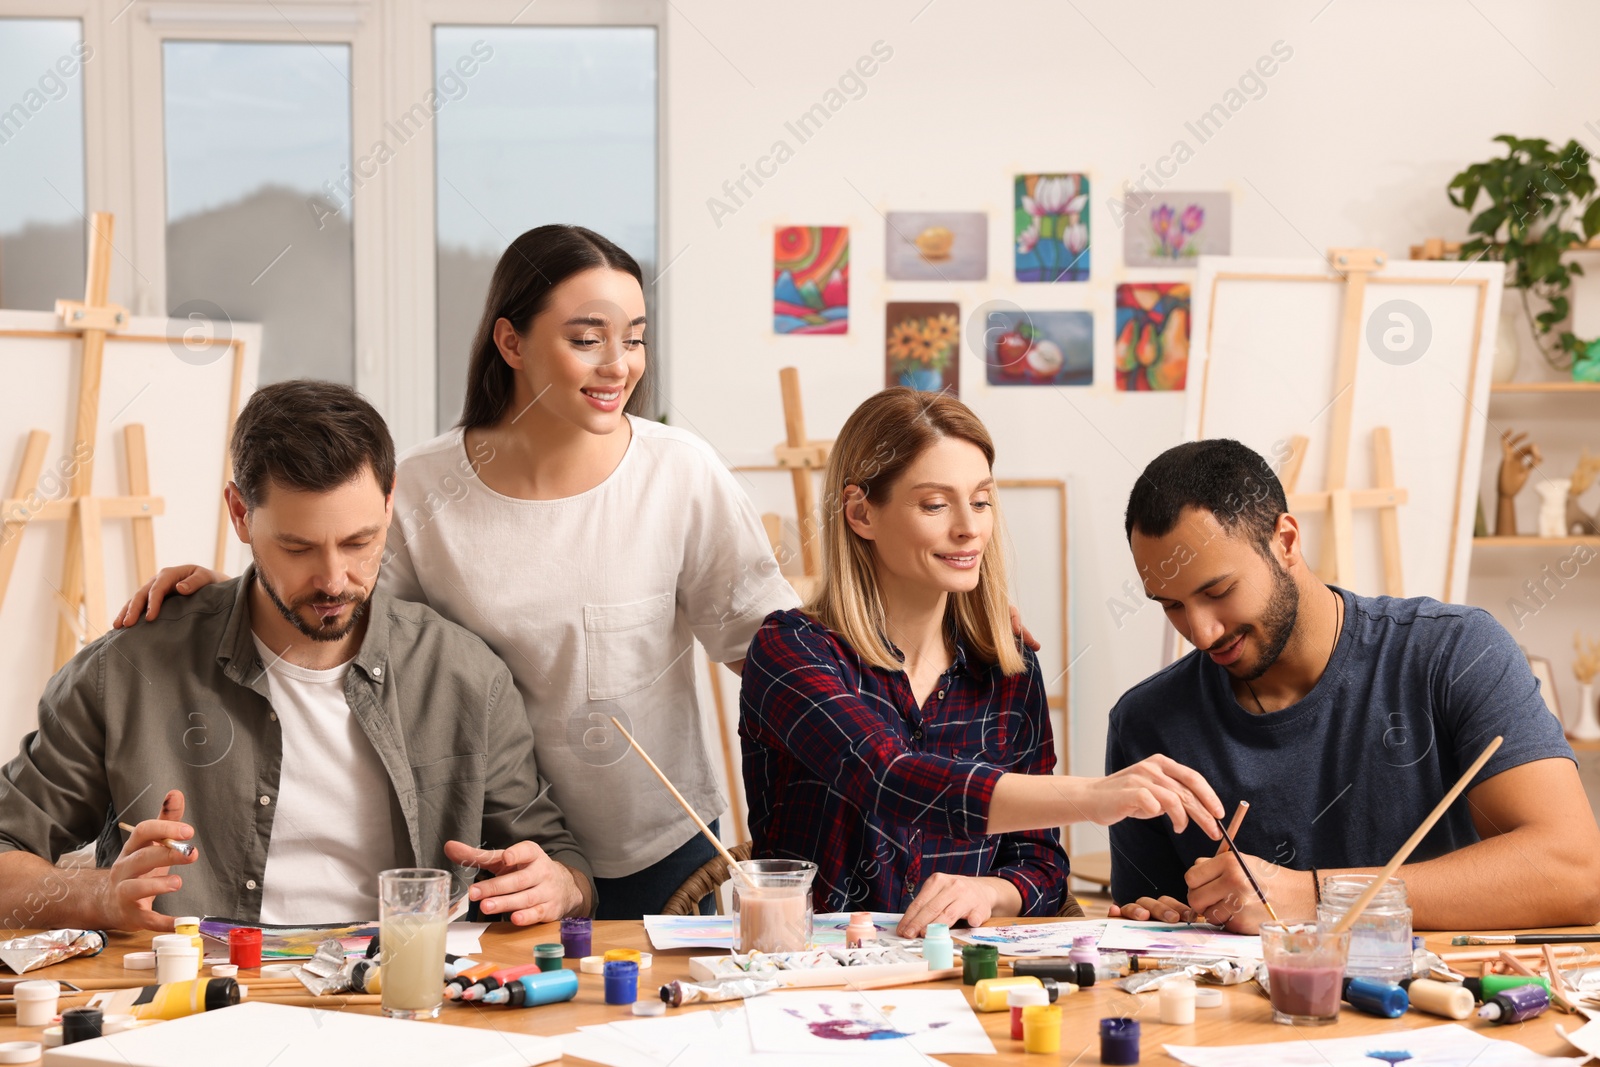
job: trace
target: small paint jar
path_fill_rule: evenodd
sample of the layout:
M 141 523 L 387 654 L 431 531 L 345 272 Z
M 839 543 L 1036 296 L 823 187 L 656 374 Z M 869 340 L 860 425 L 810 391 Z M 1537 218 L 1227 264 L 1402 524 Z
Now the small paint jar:
M 534 955 L 539 971 L 543 972 L 563 969 L 564 947 L 561 943 L 543 943 L 535 946 Z
M 604 1000 L 609 1005 L 625 1005 L 634 1003 L 637 999 L 638 967 L 633 961 L 618 960 L 606 962 L 604 970 Z
M 204 941 L 200 931 L 200 919 L 196 916 L 184 916 L 175 919 L 175 933 L 184 934 L 190 937 L 197 956 L 197 968 L 203 968 L 205 954 Z
M 151 940 L 156 956 L 156 978 L 158 985 L 193 980 L 199 976 L 199 958 L 188 934 L 158 934 Z
M 1062 1009 L 1054 1005 L 1035 1005 L 1024 1008 L 1022 1013 L 1024 1052 L 1038 1054 L 1059 1053 L 1061 1044 Z
M 998 947 L 994 945 L 964 945 L 962 951 L 963 985 L 975 986 L 980 980 L 996 978 L 998 974 Z
M 62 1013 L 62 1045 L 67 1045 L 77 1042 L 102 1037 L 104 1015 L 100 1009 L 85 1007 L 75 1007 Z
M 953 964 L 954 947 L 947 924 L 930 922 L 924 936 L 922 949 L 924 958 L 931 970 L 941 970 L 950 968 Z
M 1159 1019 L 1163 1024 L 1176 1025 L 1192 1025 L 1195 1021 L 1195 1015 L 1197 991 L 1194 981 L 1170 980 L 1161 985 L 1159 991 Z
M 579 959 L 590 955 L 592 951 L 592 920 L 580 916 L 561 919 L 560 930 L 560 939 L 566 956 Z
M 609 949 L 602 955 L 602 959 L 606 962 L 627 961 L 637 964 L 641 963 L 641 954 L 639 950 L 624 948 Z
M 262 952 L 262 931 L 258 928 L 236 928 L 229 931 L 228 939 L 229 949 L 229 962 L 242 969 L 257 968 L 261 966 Z
M 1024 1011 L 1028 1007 L 1048 1005 L 1049 996 L 1042 987 L 1018 986 L 1009 990 L 1007 994 L 1008 1005 L 1010 1012 L 1011 1036 L 1013 1040 L 1020 1041 L 1025 1040 Z
M 1125 1067 L 1140 1063 L 1140 1022 L 1136 1019 L 1125 1017 L 1102 1018 L 1100 1025 L 1101 1049 L 1101 1063 L 1113 1067 Z
M 16 1025 L 20 1027 L 46 1027 L 56 1015 L 60 991 L 60 983 L 53 980 L 28 980 L 17 983 L 13 989 L 16 1012 Z
M 1098 939 L 1093 936 L 1081 936 L 1074 938 L 1072 947 L 1067 958 L 1072 962 L 1098 966 L 1102 960 L 1097 947 Z
M 862 948 L 866 943 L 876 941 L 876 931 L 870 912 L 853 912 L 845 931 L 845 944 L 847 948 Z

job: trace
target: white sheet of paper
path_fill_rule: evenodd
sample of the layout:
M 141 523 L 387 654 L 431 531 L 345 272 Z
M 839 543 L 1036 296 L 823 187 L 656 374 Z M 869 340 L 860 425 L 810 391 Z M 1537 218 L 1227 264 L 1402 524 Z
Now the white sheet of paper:
M 1557 1023 L 1556 1030 L 1571 1044 L 1590 1058 L 1600 1056 L 1600 1020 L 1596 1020 L 1596 1013 L 1584 1008 L 1588 1021 L 1581 1027 L 1569 1032 L 1563 1025 Z
M 714 948 L 732 951 L 732 916 L 679 916 L 647 915 L 642 918 L 654 950 L 661 951 L 683 948 Z M 845 942 L 845 928 L 849 925 L 850 913 L 822 913 L 814 916 L 812 946 L 841 945 Z M 899 941 L 892 933 L 903 916 L 898 913 L 873 913 L 872 917 L 880 940 Z
M 481 936 L 487 929 L 488 923 L 456 921 L 448 925 L 445 951 L 452 955 L 474 956 L 481 951 Z
M 1493 1039 L 1455 1023 L 1432 1027 L 1366 1036 L 1323 1039 L 1309 1036 L 1304 1028 L 1296 1028 L 1284 1041 L 1249 1045 L 1203 1047 L 1164 1045 L 1166 1052 L 1190 1067 L 1385 1067 L 1386 1063 L 1402 1067 L 1543 1067 L 1581 1063 L 1586 1057 L 1547 1057 L 1513 1042 Z
M 1101 951 L 1123 951 L 1197 958 L 1262 959 L 1260 936 L 1234 934 L 1208 924 L 1141 922 L 1129 920 L 1108 920 L 1098 946 Z
M 1102 936 L 1109 920 L 1074 920 L 1052 923 L 1018 924 L 952 931 L 952 938 L 961 943 L 995 945 L 1002 956 L 1011 957 L 1064 956 L 1072 949 L 1074 937 L 1090 936 L 1097 939 Z
M 886 1053 L 908 1049 L 923 1055 L 950 1054 L 994 1054 L 994 1046 L 960 990 L 897 990 L 858 992 L 823 990 L 770 993 L 745 1002 L 752 1046 L 760 1053 L 800 1053 L 824 1055 L 871 1054 L 875 1059 Z
M 574 1049 L 572 1054 L 590 1058 L 609 1053 L 612 1058 L 597 1060 L 611 1067 L 723 1067 L 732 1062 L 746 1062 L 758 1057 L 761 1067 L 844 1067 L 858 1063 L 865 1067 L 928 1067 L 928 1060 L 907 1046 L 843 1056 L 787 1053 L 758 1053 L 752 1041 L 743 1002 L 730 1003 L 656 1018 L 645 1018 L 579 1028 L 601 1042 L 590 1047 L 594 1055 Z

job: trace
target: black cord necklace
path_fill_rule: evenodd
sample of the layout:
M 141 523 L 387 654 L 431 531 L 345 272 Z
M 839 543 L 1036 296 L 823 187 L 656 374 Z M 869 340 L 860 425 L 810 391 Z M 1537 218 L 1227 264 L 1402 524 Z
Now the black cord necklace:
M 1330 647 L 1329 658 L 1330 664 L 1333 653 L 1336 648 L 1342 631 L 1343 601 L 1342 597 L 1331 588 L 1325 586 L 1336 598 L 1336 623 L 1333 643 Z M 1250 682 L 1245 680 L 1246 686 L 1256 704 L 1260 713 L 1266 714 L 1266 711 Z

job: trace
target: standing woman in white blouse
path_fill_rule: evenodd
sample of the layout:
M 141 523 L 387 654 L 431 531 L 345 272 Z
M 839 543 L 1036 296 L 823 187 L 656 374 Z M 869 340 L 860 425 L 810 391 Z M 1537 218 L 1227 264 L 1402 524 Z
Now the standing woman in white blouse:
M 388 549 L 379 580 L 398 598 L 421 601 L 477 634 L 508 664 L 530 713 L 539 765 L 597 877 L 598 918 L 635 918 L 655 911 L 714 851 L 609 722 L 616 714 L 707 822 L 724 811 L 696 697 L 694 639 L 716 660 L 739 670 L 749 641 L 768 613 L 799 603 L 778 571 L 753 506 L 707 444 L 689 433 L 634 416 L 649 380 L 641 270 L 627 251 L 582 227 L 551 225 L 521 234 L 498 261 L 473 349 L 461 424 L 400 457 Z M 149 618 L 166 591 L 193 592 L 210 574 L 176 567 L 151 583 Z M 118 623 L 132 622 L 145 600 L 137 593 Z

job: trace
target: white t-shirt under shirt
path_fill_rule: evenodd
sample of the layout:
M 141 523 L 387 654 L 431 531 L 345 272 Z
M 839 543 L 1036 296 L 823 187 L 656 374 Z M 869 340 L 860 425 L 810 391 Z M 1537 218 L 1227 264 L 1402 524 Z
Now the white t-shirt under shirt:
M 377 919 L 378 872 L 400 866 L 393 813 L 394 790 L 378 754 L 348 706 L 343 688 L 349 662 L 328 670 L 312 670 L 288 663 L 255 637 L 257 649 L 267 667 L 270 704 L 282 730 L 283 746 L 278 793 L 263 878 L 260 921 L 271 926 Z
M 421 601 L 480 636 L 508 664 L 531 717 L 539 767 L 598 878 L 624 877 L 663 859 L 697 832 L 689 818 L 609 722 L 614 714 L 652 757 L 704 820 L 724 810 L 696 696 L 696 638 L 717 662 L 739 660 L 768 612 L 798 605 L 794 591 L 780 575 L 753 505 L 707 444 L 686 431 L 631 417 L 632 440 L 610 477 L 587 492 L 557 500 L 521 500 L 494 492 L 477 477 L 459 428 L 408 451 L 400 460 L 386 560 L 379 579 L 396 598 Z

